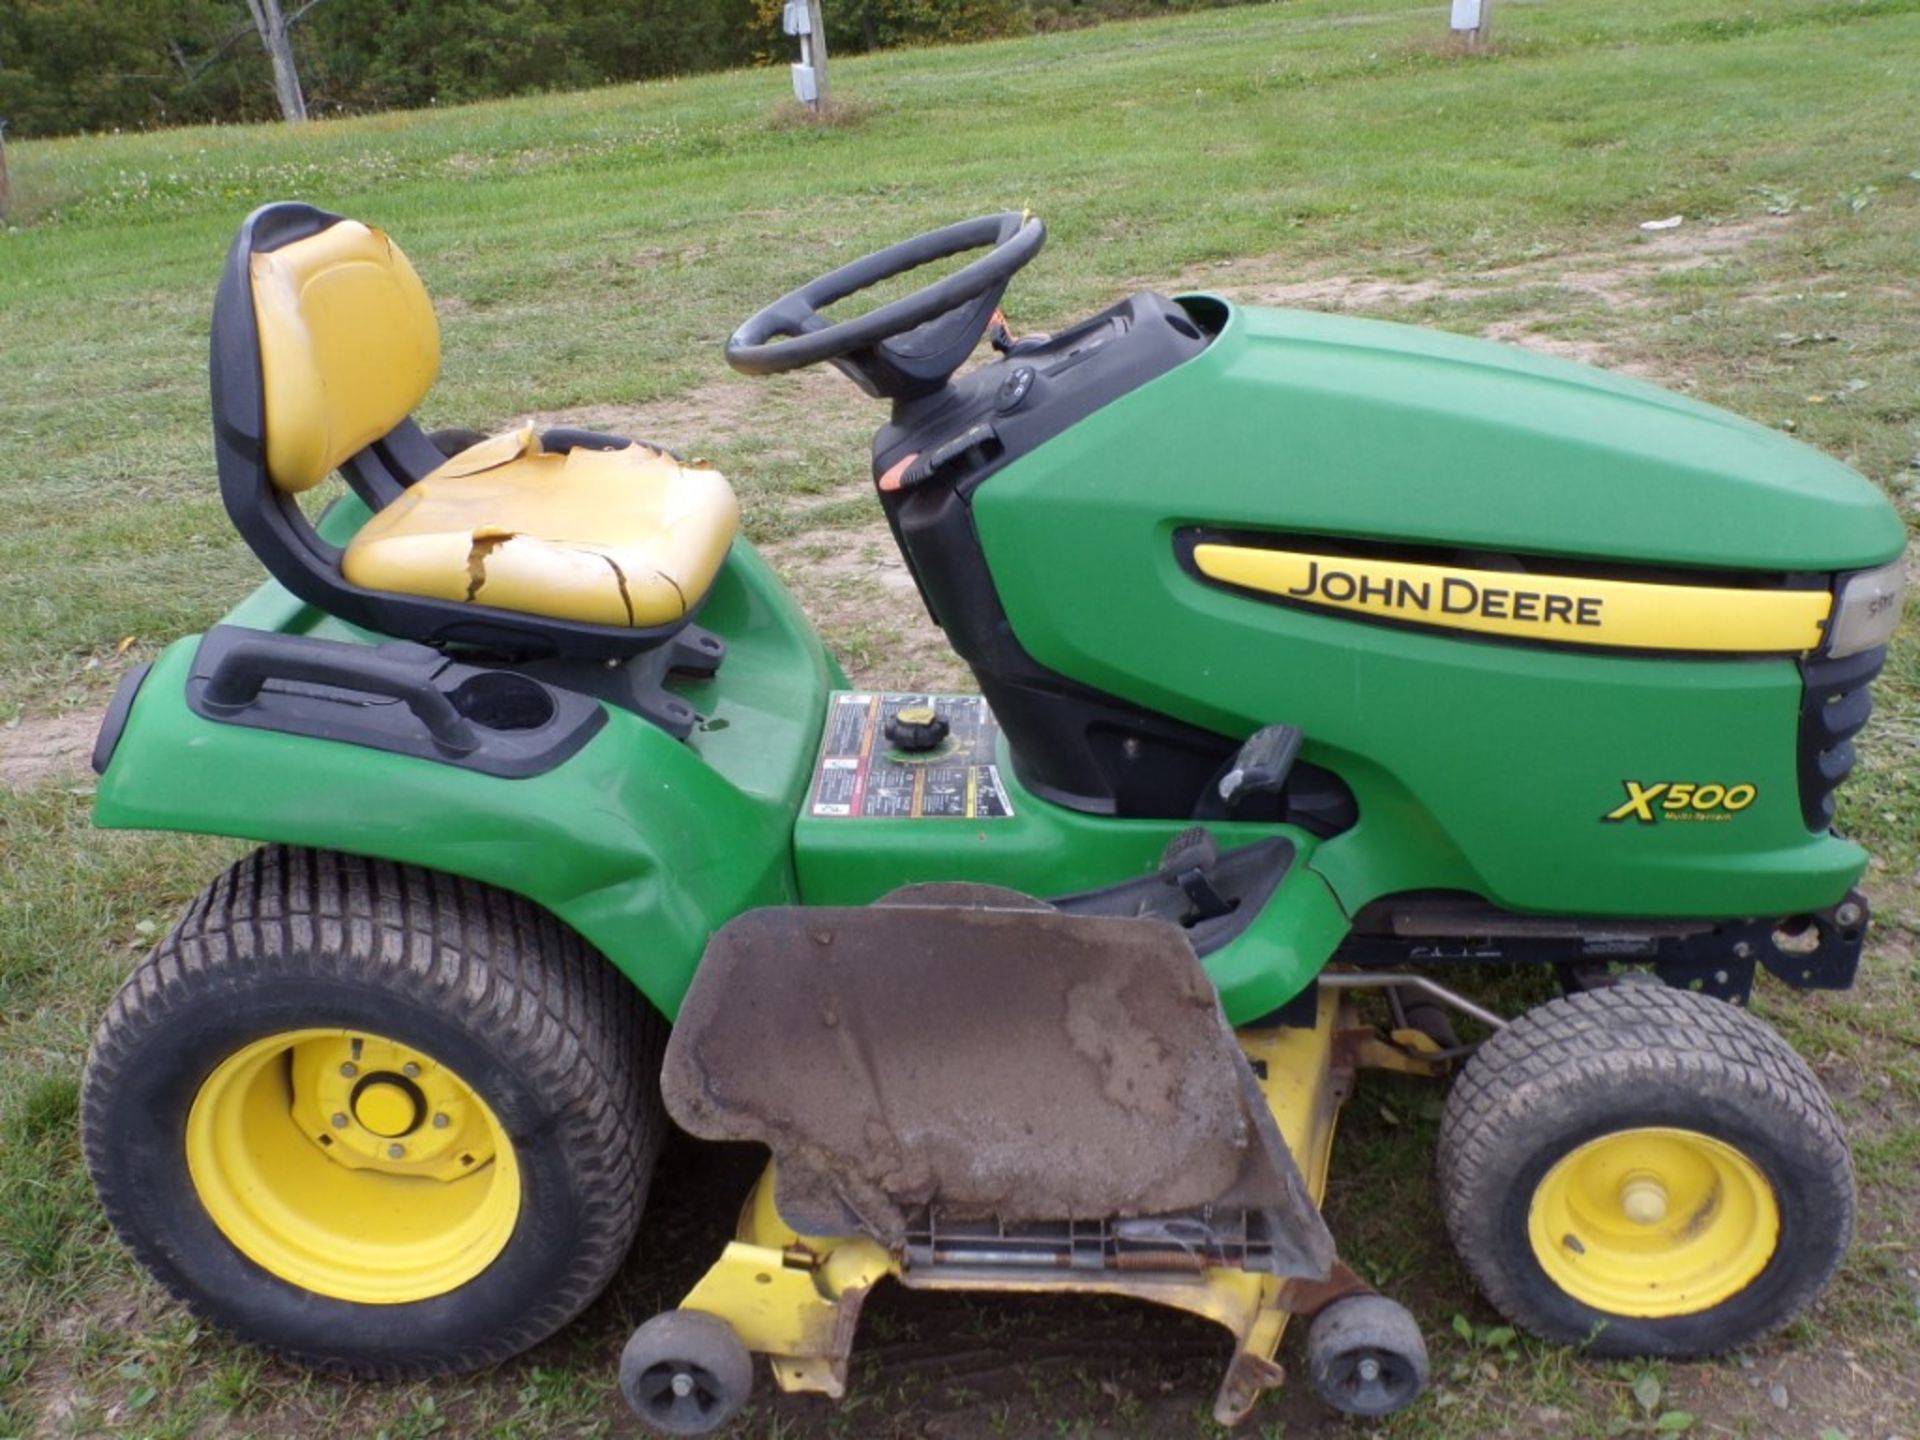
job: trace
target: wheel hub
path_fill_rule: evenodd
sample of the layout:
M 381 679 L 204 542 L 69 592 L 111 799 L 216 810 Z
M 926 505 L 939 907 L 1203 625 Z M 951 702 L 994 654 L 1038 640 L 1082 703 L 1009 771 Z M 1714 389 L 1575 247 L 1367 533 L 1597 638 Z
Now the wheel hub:
M 418 1091 L 397 1076 L 384 1074 L 369 1078 L 356 1088 L 353 1103 L 353 1115 L 360 1125 L 376 1135 L 395 1138 L 408 1134 L 419 1125 L 421 1118 Z
M 1665 1187 L 1657 1177 L 1649 1175 L 1638 1175 L 1628 1179 L 1621 1187 L 1621 1209 L 1628 1219 L 1639 1225 L 1654 1225 L 1664 1220 L 1668 1212 L 1669 1198 Z
M 480 1168 L 495 1154 L 492 1127 L 460 1077 L 416 1050 L 366 1033 L 344 1032 L 294 1046 L 291 1071 L 293 1120 L 336 1164 L 450 1181 Z
M 188 1166 L 196 1192 L 217 1227 L 235 1247 L 270 1273 L 313 1293 L 366 1304 L 408 1303 L 446 1293 L 473 1278 L 497 1257 L 514 1232 L 521 1204 L 520 1172 L 509 1138 L 485 1102 L 454 1072 L 415 1048 L 366 1032 L 311 1029 L 285 1032 L 249 1044 L 222 1059 L 203 1084 L 188 1114 L 186 1141 Z
M 1769 1263 L 1780 1237 L 1780 1211 L 1771 1184 L 1755 1163 L 1730 1144 L 1696 1131 L 1648 1126 L 1599 1137 L 1572 1150 L 1549 1169 L 1534 1192 L 1527 1225 L 1534 1257 L 1549 1279 L 1577 1301 L 1609 1314 L 1649 1318 L 1695 1314 L 1719 1305 L 1751 1284 Z

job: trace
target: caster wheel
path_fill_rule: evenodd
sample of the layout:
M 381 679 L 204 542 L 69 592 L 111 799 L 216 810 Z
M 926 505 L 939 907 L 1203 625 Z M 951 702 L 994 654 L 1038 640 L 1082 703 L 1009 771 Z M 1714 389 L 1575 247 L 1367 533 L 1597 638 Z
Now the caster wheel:
M 1417 1000 L 1404 1005 L 1404 1013 L 1408 1027 L 1427 1037 L 1440 1052 L 1457 1050 L 1461 1043 L 1450 1014 L 1444 1007 L 1429 1001 Z
M 1455 1246 L 1486 1297 L 1510 1320 L 1538 1335 L 1606 1356 L 1696 1356 L 1747 1345 L 1799 1315 L 1830 1281 L 1845 1251 L 1855 1203 L 1846 1142 L 1827 1097 L 1807 1065 L 1766 1025 L 1729 1003 L 1655 983 L 1634 983 L 1583 992 L 1537 1007 L 1497 1033 L 1470 1060 L 1450 1095 L 1439 1141 L 1440 1189 Z
M 1403 1409 L 1420 1395 L 1428 1382 L 1429 1364 L 1423 1339 L 1411 1314 L 1400 1304 L 1379 1295 L 1354 1295 L 1334 1302 L 1314 1317 L 1306 1342 L 1311 1380 L 1322 1401 L 1340 1413 L 1366 1418 L 1383 1417 Z
M 753 1370 L 752 1357 L 725 1320 L 702 1312 L 676 1309 L 654 1317 L 637 1328 L 625 1346 L 620 1363 L 620 1385 L 627 1402 L 649 1431 L 666 1436 L 698 1436 L 716 1432 L 736 1414 L 751 1393 Z

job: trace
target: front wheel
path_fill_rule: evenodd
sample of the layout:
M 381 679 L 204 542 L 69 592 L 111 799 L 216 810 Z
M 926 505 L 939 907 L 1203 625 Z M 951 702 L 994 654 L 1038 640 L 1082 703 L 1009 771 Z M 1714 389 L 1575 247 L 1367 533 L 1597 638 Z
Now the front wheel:
M 1766 1025 L 1725 1002 L 1656 984 L 1624 984 L 1555 1000 L 1522 1016 L 1487 1042 L 1466 1066 L 1449 1099 L 1439 1142 L 1439 1174 L 1446 1219 L 1456 1247 L 1484 1293 L 1509 1319 L 1537 1334 L 1609 1355 L 1693 1356 L 1743 1346 L 1793 1319 L 1825 1289 L 1846 1250 L 1855 1202 L 1846 1142 L 1827 1097 L 1807 1065 Z
M 137 1260 L 189 1307 L 253 1343 L 323 1367 L 388 1378 L 471 1369 L 509 1356 L 552 1333 L 593 1299 L 621 1261 L 634 1232 L 663 1127 L 656 1090 L 663 1029 L 638 995 L 573 933 L 525 900 L 454 877 L 331 853 L 272 847 L 249 856 L 213 883 L 121 988 L 97 1034 L 84 1081 L 82 1115 L 85 1155 L 108 1217 Z

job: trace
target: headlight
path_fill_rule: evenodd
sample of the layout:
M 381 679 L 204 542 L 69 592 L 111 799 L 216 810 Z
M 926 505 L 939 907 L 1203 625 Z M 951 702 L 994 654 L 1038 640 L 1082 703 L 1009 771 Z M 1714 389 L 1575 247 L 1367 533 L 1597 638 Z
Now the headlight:
M 1900 620 L 1905 586 L 1905 556 L 1886 565 L 1855 574 L 1843 582 L 1836 601 L 1829 630 L 1827 653 L 1835 658 L 1849 656 L 1887 645 Z

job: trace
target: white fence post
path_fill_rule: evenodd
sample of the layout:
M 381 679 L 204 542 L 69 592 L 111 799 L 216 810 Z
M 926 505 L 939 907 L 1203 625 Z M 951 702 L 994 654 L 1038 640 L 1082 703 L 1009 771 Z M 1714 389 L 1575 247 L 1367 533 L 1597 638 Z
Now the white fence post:
M 1451 30 L 1462 38 L 1469 49 L 1479 50 L 1485 47 L 1489 35 L 1493 0 L 1451 0 Z

